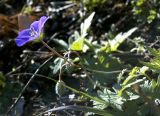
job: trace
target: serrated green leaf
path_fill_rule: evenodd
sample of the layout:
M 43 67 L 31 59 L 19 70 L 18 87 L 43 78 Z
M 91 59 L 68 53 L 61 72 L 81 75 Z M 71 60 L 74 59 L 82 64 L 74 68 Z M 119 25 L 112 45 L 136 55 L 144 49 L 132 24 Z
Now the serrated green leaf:
M 98 92 L 98 96 L 102 99 L 109 103 L 111 106 L 115 107 L 120 110 L 122 110 L 122 106 L 125 100 L 121 97 L 119 97 L 116 93 L 106 89 L 105 88 L 103 92 L 99 91 Z
M 147 50 L 149 50 L 150 53 L 156 57 L 160 57 L 160 50 L 157 50 L 153 48 L 147 47 L 146 46 Z
M 136 80 L 124 86 L 123 87 L 118 93 L 119 96 L 122 96 L 122 94 L 125 90 L 129 88 L 133 85 L 143 82 L 145 79 L 139 79 L 137 80 Z
M 157 82 L 154 80 L 153 79 L 150 83 L 149 80 L 147 80 L 144 82 L 145 83 L 140 85 L 143 91 L 145 92 L 146 96 L 150 97 L 148 98 L 155 100 L 153 99 L 160 98 L 160 93 L 159 95 L 160 91 L 160 86 L 158 82 L 157 80 Z
M 145 62 L 141 61 L 141 63 L 150 68 L 155 70 L 159 71 L 160 67 L 160 59 L 158 58 L 156 58 L 154 59 L 149 62 Z
M 67 91 L 68 90 L 64 87 L 65 83 L 63 81 L 59 80 L 56 84 L 55 89 L 56 94 L 60 96 L 64 95 Z
M 98 83 L 102 86 L 111 84 L 115 79 L 116 81 L 116 78 L 120 72 L 112 73 L 112 72 L 112 71 L 123 70 L 121 69 L 128 67 L 126 66 L 121 62 L 117 59 L 113 57 L 109 56 L 110 55 L 104 52 L 100 52 L 96 55 L 93 54 L 95 53 L 90 53 L 92 52 L 88 53 L 83 55 L 81 55 L 81 57 L 83 60 L 82 62 L 84 66 L 85 66 L 87 70 L 91 71 L 93 81 Z M 91 89 L 92 89 L 91 84 L 88 84 L 88 88 Z M 111 73 L 105 73 L 107 72 L 111 72 Z

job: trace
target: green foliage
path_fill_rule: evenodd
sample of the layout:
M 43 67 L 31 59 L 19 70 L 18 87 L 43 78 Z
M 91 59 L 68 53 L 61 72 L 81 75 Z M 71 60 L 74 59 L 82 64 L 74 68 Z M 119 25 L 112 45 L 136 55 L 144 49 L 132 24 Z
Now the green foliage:
M 55 89 L 56 94 L 60 96 L 64 95 L 66 92 L 66 88 L 62 85 L 66 85 L 65 84 L 63 81 L 59 80 L 56 84 Z
M 82 23 L 80 27 L 81 29 L 81 38 L 83 38 L 87 35 L 87 31 L 89 28 L 91 24 L 91 22 L 95 14 L 95 12 L 94 12 L 86 19 L 85 19 L 84 23 Z
M 119 46 L 139 28 L 135 27 L 124 33 L 120 33 L 111 39 L 107 39 L 105 46 L 97 44 L 93 44 L 93 42 L 87 40 L 87 31 L 89 28 L 94 15 L 94 12 L 80 25 L 80 33 L 76 30 L 73 36 L 75 40 L 72 42 L 71 37 L 69 41 L 70 46 L 69 50 L 76 51 L 82 51 L 82 54 L 75 57 L 72 61 L 74 61 L 82 66 L 81 70 L 84 70 L 87 76 L 87 84 L 84 85 L 84 92 L 79 91 L 67 86 L 63 82 L 63 84 L 58 82 L 56 85 L 56 93 L 61 96 L 64 92 L 64 87 L 69 89 L 72 91 L 90 99 L 93 103 L 95 109 L 102 110 L 102 113 L 106 109 L 113 108 L 109 113 L 114 115 L 118 115 L 119 113 L 123 116 L 127 116 L 129 111 L 134 115 L 141 116 L 139 115 L 148 114 L 147 110 L 151 107 L 148 105 L 150 104 L 146 105 L 145 97 L 140 94 L 142 93 L 136 92 L 139 90 L 135 86 L 140 87 L 145 94 L 148 95 L 152 94 L 151 99 L 153 100 L 158 97 L 159 84 L 150 78 L 146 73 L 152 67 L 147 65 L 142 67 L 133 67 L 131 71 L 129 71 L 124 77 L 124 73 L 118 74 L 123 70 L 130 67 L 129 65 L 125 65 L 123 61 L 119 60 L 119 58 L 112 56 L 112 52 L 119 52 Z M 144 46 L 141 44 L 142 40 L 138 38 L 133 42 L 137 48 L 138 54 L 144 51 Z M 62 67 L 63 62 L 59 59 L 60 60 L 55 60 L 55 66 L 52 68 L 53 72 L 56 68 L 55 75 L 60 69 L 60 63 Z M 155 50 L 149 49 L 157 57 L 160 53 Z M 136 4 L 139 6 L 144 3 L 142 1 Z M 98 86 L 99 90 L 92 91 Z M 155 67 L 156 62 L 152 61 Z M 120 71 L 115 73 L 114 71 Z M 153 92 L 157 92 L 154 95 Z M 148 63 L 143 63 L 146 64 Z
M 148 49 L 150 53 L 154 56 L 153 60 L 152 58 L 150 62 L 143 62 L 142 60 L 141 64 L 142 63 L 150 68 L 155 70 L 155 71 L 159 72 L 160 66 L 160 51 L 155 49 L 149 48 L 148 46 L 147 50 Z
M 133 12 L 135 16 L 139 16 L 137 18 L 139 19 L 137 20 L 141 22 L 145 20 L 146 21 L 149 23 L 150 23 L 155 19 L 156 19 L 158 12 L 157 14 L 157 9 L 155 9 L 155 6 L 159 5 L 160 3 L 158 0 L 153 1 L 151 0 L 133 0 L 131 1 L 133 8 Z
M 139 116 L 144 115 L 151 115 L 149 111 L 150 107 L 149 103 L 148 105 L 147 105 L 144 96 L 140 95 L 143 93 L 138 93 L 134 92 L 139 90 L 134 88 L 134 86 L 140 85 L 141 89 L 144 93 L 142 94 L 145 94 L 145 97 L 149 98 L 149 99 L 154 101 L 155 99 L 160 97 L 159 93 L 160 87 L 159 89 L 160 85 L 159 81 L 155 82 L 157 81 L 153 80 L 150 82 L 144 78 L 142 79 L 138 79 L 139 76 L 145 74 L 148 69 L 149 68 L 144 67 L 140 69 L 136 67 L 129 73 L 129 77 L 126 79 L 125 79 L 123 83 L 119 85 L 120 87 L 117 88 L 116 86 L 114 86 L 112 91 L 108 89 L 105 88 L 103 91 L 98 91 L 98 95 L 101 96 L 99 97 L 109 103 L 112 108 L 111 113 L 115 115 L 126 116 L 128 115 L 128 112 L 133 113 L 131 114 Z M 101 103 L 95 102 L 92 104 L 96 105 L 93 107 L 100 109 L 107 109 L 108 107 L 109 106 Z M 133 91 L 134 89 L 136 90 L 134 91 Z M 154 115 L 154 114 L 155 113 L 151 114 Z M 118 84 L 116 85 L 118 86 Z
M 131 40 L 135 45 L 136 46 L 129 51 L 133 52 L 142 53 L 146 51 L 145 46 L 145 40 L 143 38 L 139 37 L 135 37 L 135 38 L 132 39 L 134 40 Z
M 112 105 L 110 106 L 114 106 L 112 107 L 119 109 L 117 110 L 122 110 L 122 104 L 124 103 L 125 99 L 123 99 L 123 98 L 118 96 L 116 93 L 117 92 L 113 92 L 109 90 L 105 89 L 104 90 L 103 92 L 98 91 L 98 94 L 100 98 L 104 100 L 110 104 Z M 102 109 L 107 107 L 101 107 Z M 95 107 L 97 107 L 96 105 Z
M 71 50 L 80 51 L 82 51 L 84 46 L 84 38 L 80 38 L 78 39 L 72 43 L 71 48 Z
M 87 35 L 87 31 L 89 28 L 91 24 L 91 22 L 94 16 L 95 12 L 94 12 L 86 19 L 85 20 L 81 25 L 80 27 L 81 31 L 80 34 L 76 31 L 75 30 L 74 36 L 76 40 L 72 43 L 70 49 L 73 50 L 78 51 L 82 51 L 84 47 L 85 36 Z
M 145 82 L 142 86 L 142 87 L 146 93 L 147 95 L 148 96 L 152 99 L 159 98 L 160 96 L 160 77 L 158 76 L 156 80 L 152 79 L 152 81 L 145 81 Z M 156 73 L 158 73 L 159 76 L 160 74 L 160 70 L 159 72 L 160 66 L 160 50 L 155 50 L 157 49 L 147 47 L 147 48 L 149 51 L 154 57 L 150 62 L 142 62 L 142 63 L 151 69 Z
M 160 57 L 160 50 L 157 50 L 153 48 L 147 47 L 147 51 L 148 49 L 150 53 L 155 57 Z
M 63 63 L 64 63 L 64 59 L 60 58 L 56 58 L 58 59 L 55 59 L 53 65 L 50 66 L 50 67 L 53 72 L 52 71 L 53 75 L 57 74 L 62 67 Z
M 100 52 L 96 54 L 92 53 L 88 53 L 87 55 L 83 55 L 81 58 L 84 60 L 82 62 L 85 67 L 91 71 L 93 76 L 92 78 L 96 83 L 104 86 L 112 84 L 113 80 L 116 80 L 116 78 L 118 74 L 119 73 L 108 73 L 106 72 L 121 70 L 124 68 L 125 68 L 125 66 L 122 62 L 115 58 L 104 52 Z
M 158 77 L 158 81 L 152 80 L 150 83 L 148 80 L 144 82 L 145 83 L 141 85 L 143 91 L 145 92 L 146 96 L 154 101 L 156 98 L 160 98 L 160 93 L 159 95 L 160 91 L 160 84 L 159 79 Z
M 94 8 L 102 6 L 109 1 L 111 0 L 82 0 L 81 2 L 85 5 L 88 10 L 93 10 Z M 78 1 L 80 0 L 76 0 Z
M 102 51 L 110 52 L 117 51 L 118 48 L 130 35 L 138 29 L 136 27 L 129 30 L 129 31 L 125 33 L 121 33 L 117 34 L 115 38 L 111 40 L 108 40 L 108 41 L 105 46 L 101 48 L 101 52 Z
M 102 115 L 102 116 L 151 116 L 156 114 L 156 112 L 151 112 L 154 111 L 160 112 L 156 110 L 160 108 L 154 103 L 155 99 L 160 99 L 160 50 L 154 49 L 153 48 L 145 47 L 146 45 L 150 45 L 150 43 L 146 43 L 152 41 L 149 37 L 152 37 L 149 32 L 152 31 L 152 22 L 156 21 L 159 18 L 158 10 L 160 4 L 159 0 L 126 0 L 126 1 L 118 0 L 81 0 L 81 6 L 76 14 L 78 17 L 74 17 L 75 15 L 70 15 L 69 20 L 72 17 L 74 20 L 68 24 L 68 22 L 62 23 L 60 27 L 56 31 L 61 30 L 55 33 L 56 39 L 53 36 L 49 38 L 47 34 L 47 38 L 49 45 L 52 45 L 49 51 L 42 52 L 40 48 L 37 51 L 31 51 L 37 55 L 23 54 L 19 57 L 24 59 L 18 59 L 18 62 L 22 61 L 25 62 L 25 59 L 30 59 L 35 62 L 30 64 L 27 62 L 21 70 L 27 74 L 30 74 L 30 72 L 33 72 L 33 69 L 36 70 L 46 57 L 52 57 L 52 59 L 39 71 L 36 76 L 44 77 L 39 83 L 39 78 L 34 79 L 35 84 L 37 82 L 38 83 L 39 91 L 41 91 L 40 89 L 45 89 L 53 90 L 54 87 L 55 92 L 51 91 L 59 100 L 50 100 L 54 102 L 54 107 L 57 107 L 58 105 L 63 105 L 62 108 L 66 114 L 73 115 L 74 112 L 68 112 L 68 110 L 82 111 L 83 114 L 87 115 Z M 3 74 L 0 73 L 0 111 L 5 112 L 12 101 L 12 98 L 17 97 L 22 87 L 17 84 L 6 83 L 6 80 Z M 64 8 L 68 10 L 62 10 L 62 12 L 67 11 L 67 13 L 61 14 L 61 12 L 54 9 L 53 11 L 60 12 L 54 15 L 62 16 L 64 20 L 60 20 L 57 24 L 56 19 L 53 22 L 55 22 L 55 25 L 61 23 L 61 21 L 65 21 L 65 16 L 69 14 L 74 14 L 73 12 L 76 8 L 70 8 L 73 4 L 69 5 L 69 9 L 67 4 L 71 2 L 66 1 L 64 7 L 59 7 L 60 11 Z M 93 12 L 82 22 L 83 19 L 82 14 L 87 14 L 88 11 Z M 33 10 L 32 6 L 26 8 L 24 12 L 29 13 Z M 130 57 L 138 62 L 131 64 L 132 60 L 127 61 Z M 151 44 L 152 47 L 159 47 L 157 42 Z M 55 85 L 43 79 L 48 79 L 54 81 Z M 54 46 L 57 52 L 56 54 L 51 50 Z M 159 21 L 155 23 L 156 30 L 159 25 Z M 43 58 L 37 58 L 37 56 L 45 54 Z M 41 96 L 41 92 L 38 93 L 37 96 L 33 96 L 35 98 Z M 62 2 L 55 2 L 55 4 L 60 4 L 60 6 L 64 3 Z M 12 73 L 20 72 L 21 69 L 15 69 L 15 72 Z M 61 26 L 67 27 L 66 30 L 61 29 Z M 27 49 L 36 50 L 37 48 L 28 48 Z M 93 28 L 91 28 L 91 22 L 93 23 Z M 145 62 L 144 59 L 147 58 L 148 62 Z M 44 83 L 44 86 L 41 87 L 41 83 Z M 70 98 L 70 94 L 75 96 Z M 69 36 L 68 40 L 64 37 Z M 47 11 L 48 14 L 54 14 Z M 75 104 L 75 107 L 69 104 Z M 80 25 L 78 28 L 74 26 Z M 69 28 L 70 32 L 66 32 Z M 141 59 L 139 64 L 139 56 Z M 82 8 L 84 5 L 86 8 Z M 50 17 L 56 17 L 56 16 L 50 16 Z M 27 63 L 30 65 L 26 66 Z M 48 92 L 44 91 L 45 94 Z M 94 11 L 99 11 L 95 13 Z M 49 108 L 51 107 L 49 103 Z M 78 16 L 78 13 L 81 14 Z M 91 21 L 94 19 L 94 22 Z M 51 99 L 54 98 L 51 96 Z M 67 25 L 71 25 L 71 27 Z M 102 29 L 102 31 L 98 29 Z M 25 47 L 21 49 L 25 49 Z M 50 84 L 54 86 L 50 86 Z M 148 49 L 149 53 L 147 52 Z M 102 10 L 102 13 L 100 12 Z M 65 33 L 66 35 L 63 35 Z M 155 33 L 152 34 L 155 35 Z
M 151 60 L 150 64 L 149 62 L 142 62 L 143 64 L 151 68 L 152 69 L 154 69 L 158 71 L 160 68 L 160 59 L 158 58 L 153 58 L 155 59 Z

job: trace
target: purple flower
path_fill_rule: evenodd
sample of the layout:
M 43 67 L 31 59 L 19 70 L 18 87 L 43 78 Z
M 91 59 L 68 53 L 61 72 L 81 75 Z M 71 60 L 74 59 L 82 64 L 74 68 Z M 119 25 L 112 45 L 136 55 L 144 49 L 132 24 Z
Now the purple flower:
M 16 39 L 16 42 L 17 46 L 22 46 L 28 42 L 29 42 L 38 38 L 40 38 L 41 33 L 44 26 L 44 25 L 49 18 L 50 17 L 42 16 L 39 21 L 34 21 L 30 26 L 30 28 L 25 29 L 20 32 Z

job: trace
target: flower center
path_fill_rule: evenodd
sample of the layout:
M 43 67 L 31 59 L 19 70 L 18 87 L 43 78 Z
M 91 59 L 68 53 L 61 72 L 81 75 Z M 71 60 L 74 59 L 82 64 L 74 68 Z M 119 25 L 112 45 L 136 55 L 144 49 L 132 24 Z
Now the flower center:
M 38 37 L 38 32 L 36 31 L 35 30 L 32 26 L 30 29 L 31 29 L 31 36 L 34 36 Z

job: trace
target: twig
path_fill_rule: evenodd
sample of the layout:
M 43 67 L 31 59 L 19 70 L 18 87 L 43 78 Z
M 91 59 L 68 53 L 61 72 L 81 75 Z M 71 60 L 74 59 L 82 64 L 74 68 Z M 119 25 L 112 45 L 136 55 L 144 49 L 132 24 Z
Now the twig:
M 47 59 L 44 63 L 39 66 L 39 67 L 32 76 L 23 88 L 22 90 L 15 101 L 14 102 L 7 112 L 8 115 L 10 112 L 11 110 L 12 112 L 12 110 L 20 99 L 22 95 L 26 89 L 29 85 L 30 83 L 34 78 L 40 69 L 41 68 L 50 60 L 53 58 L 51 57 L 48 59 Z
M 93 112 L 93 113 L 105 116 L 113 116 L 111 114 L 104 110 L 100 109 L 93 108 L 85 106 L 79 106 L 73 105 L 70 105 L 66 106 L 62 106 L 55 108 L 49 110 L 39 114 L 38 116 L 42 115 L 46 113 L 58 111 L 65 110 L 73 110 L 78 111 L 89 112 Z
M 5 76 L 7 76 L 13 73 L 22 68 L 23 65 L 20 65 L 13 70 L 7 73 Z

